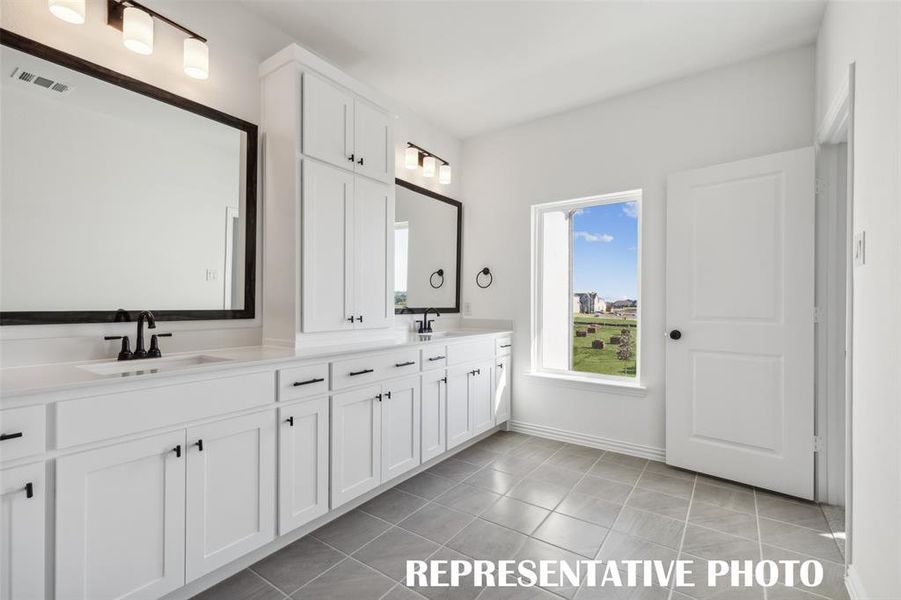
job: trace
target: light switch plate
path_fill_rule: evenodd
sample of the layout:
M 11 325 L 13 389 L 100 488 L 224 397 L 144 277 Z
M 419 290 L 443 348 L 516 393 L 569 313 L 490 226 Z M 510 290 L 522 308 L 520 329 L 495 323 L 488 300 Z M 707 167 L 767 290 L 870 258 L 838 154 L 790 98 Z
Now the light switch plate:
M 855 267 L 864 266 L 866 263 L 866 234 L 865 230 L 860 230 L 854 234 L 853 241 L 853 253 L 854 265 Z
M 472 312 L 471 307 L 471 303 L 469 302 L 465 302 L 464 305 L 464 316 L 471 316 Z

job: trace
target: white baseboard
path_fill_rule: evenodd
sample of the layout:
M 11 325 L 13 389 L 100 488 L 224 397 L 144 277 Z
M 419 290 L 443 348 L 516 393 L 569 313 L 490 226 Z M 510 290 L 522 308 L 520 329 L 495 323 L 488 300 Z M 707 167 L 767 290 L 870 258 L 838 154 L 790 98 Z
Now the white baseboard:
M 848 565 L 845 580 L 845 584 L 850 600 L 867 600 L 871 598 L 866 592 L 862 583 L 853 565 Z
M 545 438 L 606 450 L 637 457 L 660 461 L 665 461 L 665 449 L 649 446 L 592 435 L 574 432 L 562 429 L 513 420 L 511 424 L 511 430 L 519 432 Z

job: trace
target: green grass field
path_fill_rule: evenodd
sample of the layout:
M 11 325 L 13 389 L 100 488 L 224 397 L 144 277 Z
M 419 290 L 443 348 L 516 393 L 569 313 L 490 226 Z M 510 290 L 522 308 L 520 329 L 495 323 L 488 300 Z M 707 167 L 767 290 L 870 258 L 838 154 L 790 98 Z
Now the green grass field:
M 636 321 L 632 319 L 623 319 L 612 317 L 599 317 L 587 315 L 574 315 L 573 350 L 573 370 L 577 371 L 609 375 L 632 377 L 636 376 L 636 350 L 637 332 Z M 620 360 L 617 356 L 617 345 L 610 344 L 610 337 L 619 335 L 623 328 L 630 328 L 632 332 L 632 358 L 626 361 Z M 590 326 L 596 327 L 596 333 L 588 333 L 586 337 L 576 337 L 575 332 L 580 330 L 585 331 Z M 592 341 L 598 339 L 604 341 L 605 345 L 604 349 L 592 349 Z

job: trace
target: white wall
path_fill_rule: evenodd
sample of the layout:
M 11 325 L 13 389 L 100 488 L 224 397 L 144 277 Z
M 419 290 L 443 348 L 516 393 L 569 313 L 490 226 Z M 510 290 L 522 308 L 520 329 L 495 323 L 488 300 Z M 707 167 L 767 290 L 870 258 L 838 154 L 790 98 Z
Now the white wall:
M 631 449 L 658 452 L 664 447 L 665 181 L 668 173 L 811 145 L 813 138 L 813 48 L 807 47 L 686 78 L 621 97 L 464 141 L 464 302 L 471 302 L 473 317 L 514 319 L 516 324 L 513 420 L 621 442 Z M 572 384 L 550 383 L 528 376 L 530 339 L 530 208 L 532 204 L 635 189 L 643 188 L 642 231 L 642 376 L 648 392 L 641 397 Z M 496 276 L 490 289 L 478 289 L 469 275 L 487 264 Z
M 817 42 L 817 124 L 821 121 L 846 78 L 849 64 L 855 62 L 856 74 L 854 104 L 853 161 L 854 231 L 866 230 L 867 264 L 854 269 L 853 321 L 853 375 L 852 449 L 853 458 L 851 578 L 861 598 L 896 599 L 901 589 L 901 370 L 898 365 L 901 354 L 901 243 L 901 47 L 901 4 L 891 2 L 829 3 Z

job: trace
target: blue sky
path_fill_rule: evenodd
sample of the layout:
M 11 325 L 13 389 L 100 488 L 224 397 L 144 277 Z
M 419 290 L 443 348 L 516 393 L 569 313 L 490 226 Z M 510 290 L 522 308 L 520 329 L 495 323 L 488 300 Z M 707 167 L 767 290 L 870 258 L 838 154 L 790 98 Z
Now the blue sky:
M 633 202 L 602 205 L 581 209 L 574 214 L 572 223 L 573 241 L 573 292 L 596 291 L 607 300 L 637 299 L 637 239 L 638 231 L 637 206 Z

